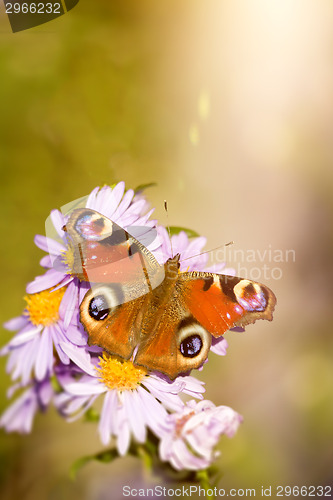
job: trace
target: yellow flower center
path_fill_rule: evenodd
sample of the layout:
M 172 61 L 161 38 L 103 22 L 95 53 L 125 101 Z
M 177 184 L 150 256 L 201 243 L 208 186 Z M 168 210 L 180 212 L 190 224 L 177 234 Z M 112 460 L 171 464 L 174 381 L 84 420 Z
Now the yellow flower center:
M 71 274 L 72 274 L 71 272 L 73 268 L 74 264 L 74 255 L 73 251 L 70 247 L 65 251 L 63 252 L 62 256 L 62 260 L 68 268 L 68 273 Z
M 116 389 L 120 391 L 125 390 L 134 390 L 140 383 L 147 373 L 146 369 L 142 367 L 135 367 L 131 361 L 120 361 L 103 353 L 103 357 L 100 357 L 99 367 L 96 368 L 100 375 L 100 379 L 106 386 L 110 390 Z
M 27 304 L 24 314 L 28 316 L 31 322 L 35 325 L 40 325 L 47 326 L 56 323 L 59 318 L 59 307 L 67 287 L 63 287 L 55 291 L 50 289 L 34 294 L 26 295 L 24 298 Z

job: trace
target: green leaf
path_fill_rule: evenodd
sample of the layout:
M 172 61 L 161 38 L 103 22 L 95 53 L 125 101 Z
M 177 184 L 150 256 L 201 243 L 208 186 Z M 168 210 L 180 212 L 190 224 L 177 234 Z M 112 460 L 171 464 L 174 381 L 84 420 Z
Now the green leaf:
M 69 473 L 70 478 L 71 480 L 75 480 L 78 472 L 82 467 L 94 459 L 90 456 L 86 456 L 76 460 L 72 465 L 70 468 Z
M 55 375 L 52 375 L 50 380 L 52 388 L 56 393 L 60 392 L 62 389 L 60 384 L 58 380 Z
M 95 422 L 99 421 L 100 416 L 98 412 L 94 408 L 90 408 L 86 411 L 85 416 L 85 420 L 91 422 Z
M 153 182 L 152 183 L 148 183 L 142 184 L 138 186 L 134 189 L 134 193 L 137 194 L 141 193 L 142 192 L 148 188 L 157 186 L 157 183 Z
M 199 237 L 200 235 L 195 231 L 194 230 L 178 226 L 170 226 L 167 228 L 170 232 L 170 234 L 171 236 L 179 234 L 182 231 L 184 231 L 189 238 Z
M 103 451 L 94 455 L 82 457 L 75 461 L 70 468 L 69 475 L 72 480 L 75 480 L 78 472 L 83 466 L 92 461 L 98 461 L 104 463 L 109 463 L 119 457 L 118 453 L 116 449 L 109 449 L 111 450 Z
M 118 452 L 116 449 L 112 449 L 105 451 L 101 452 L 94 456 L 94 459 L 103 463 L 108 463 L 114 460 L 119 457 Z

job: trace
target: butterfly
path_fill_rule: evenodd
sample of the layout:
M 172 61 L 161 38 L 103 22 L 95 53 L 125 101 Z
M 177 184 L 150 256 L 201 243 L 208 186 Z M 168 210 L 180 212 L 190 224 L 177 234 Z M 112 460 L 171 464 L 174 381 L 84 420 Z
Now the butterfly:
M 176 255 L 161 265 L 147 247 L 155 237 L 154 228 L 131 228 L 129 232 L 95 210 L 80 208 L 72 211 L 64 228 L 67 233 L 69 247 L 73 255 L 72 273 L 81 280 L 90 282 L 91 286 L 80 305 L 80 320 L 88 334 L 88 345 L 98 345 L 111 354 L 126 359 L 132 358 L 134 364 L 164 373 L 171 379 L 200 367 L 206 361 L 212 342 L 212 338 L 219 338 L 228 330 L 234 327 L 242 327 L 259 319 L 271 320 L 276 301 L 274 293 L 265 285 L 237 277 L 200 271 L 180 272 L 180 254 Z M 138 236 L 139 230 L 147 232 Z

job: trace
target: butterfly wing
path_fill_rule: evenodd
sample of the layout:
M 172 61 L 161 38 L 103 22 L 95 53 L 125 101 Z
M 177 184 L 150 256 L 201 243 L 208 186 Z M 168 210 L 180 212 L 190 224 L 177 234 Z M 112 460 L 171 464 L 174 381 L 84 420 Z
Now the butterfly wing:
M 180 374 L 188 372 L 193 369 L 200 367 L 207 358 L 211 344 L 211 335 L 191 314 L 189 310 L 182 309 L 180 303 L 175 300 L 165 308 L 160 317 L 155 329 L 152 334 L 141 339 L 135 356 L 134 363 L 135 364 L 144 366 L 151 370 L 155 370 L 166 374 L 171 380 Z
M 141 341 L 135 359 L 135 363 L 165 373 L 172 379 L 181 373 L 200 367 L 207 357 L 210 349 L 212 337 L 220 337 L 229 329 L 236 326 L 244 326 L 259 319 L 271 320 L 276 300 L 272 291 L 267 287 L 256 282 L 230 276 L 199 272 L 179 273 L 171 300 L 160 312 L 154 327 Z
M 87 292 L 80 306 L 80 320 L 89 336 L 88 341 L 89 345 L 98 345 L 110 353 L 126 359 L 130 358 L 140 338 L 140 330 L 142 314 L 148 296 L 141 296 L 131 301 L 123 302 L 122 292 L 122 287 L 117 284 L 99 284 Z
M 226 275 L 193 271 L 188 273 L 180 273 L 177 285 L 181 289 L 184 302 L 196 319 L 215 337 L 221 336 L 224 332 L 233 327 L 246 325 L 254 322 L 258 319 L 266 319 L 271 321 L 276 301 L 274 293 L 266 286 L 260 283 L 237 277 Z
M 147 293 L 161 283 L 164 277 L 164 267 L 159 264 L 151 252 L 141 243 L 129 233 L 111 220 L 94 210 L 84 208 L 74 210 L 70 215 L 68 222 L 64 228 L 67 233 L 72 263 L 71 268 L 72 273 L 80 279 L 94 283 L 118 283 L 122 285 L 124 301 L 131 300 Z M 155 228 L 147 228 L 144 241 L 153 241 L 157 234 Z

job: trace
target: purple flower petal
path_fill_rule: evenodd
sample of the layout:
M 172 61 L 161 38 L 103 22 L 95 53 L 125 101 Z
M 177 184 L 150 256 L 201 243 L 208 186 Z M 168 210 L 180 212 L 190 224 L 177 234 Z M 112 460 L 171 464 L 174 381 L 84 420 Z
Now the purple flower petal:
M 134 222 L 139 220 L 138 216 L 143 209 L 147 206 L 147 204 L 146 200 L 142 199 L 135 201 L 130 207 L 130 208 L 122 218 L 122 223 L 125 225 L 129 225 L 134 223 Z M 138 225 L 140 225 L 139 222 Z
M 206 464 L 201 460 L 190 454 L 188 449 L 184 442 L 180 439 L 176 439 L 173 444 L 173 453 L 170 460 L 174 468 L 178 470 L 188 469 L 188 470 L 204 468 Z
M 99 187 L 95 187 L 97 188 L 94 188 L 88 197 L 86 204 L 86 208 L 93 209 L 94 209 L 96 201 L 96 196 L 99 190 Z
M 14 370 L 16 371 L 16 373 L 12 373 L 11 376 L 14 381 L 19 375 L 20 377 L 21 369 L 21 365 L 22 357 L 24 360 L 24 354 L 25 350 L 23 349 L 17 348 L 10 352 L 7 362 L 6 367 L 6 371 L 8 374 Z
M 69 275 L 65 275 L 63 279 L 58 285 L 53 288 L 52 292 L 54 292 L 59 289 L 63 287 L 76 280 L 77 279 L 72 277 L 74 276 Z
M 198 399 L 203 399 L 203 394 L 205 391 L 205 383 L 202 381 L 198 380 L 191 376 L 187 376 L 186 379 L 186 385 L 183 390 L 182 392 Z
M 155 385 L 150 379 L 146 378 L 142 384 L 158 399 L 162 402 L 164 406 L 170 410 L 175 411 L 181 411 L 183 404 L 177 394 L 167 393 L 168 392 L 163 392 L 157 387 Z
M 87 292 L 90 288 L 90 283 L 84 282 L 79 282 L 78 287 L 79 285 L 79 303 L 80 305 Z
M 60 305 L 59 312 L 60 317 L 64 320 L 64 328 L 66 329 L 70 324 L 73 317 L 74 313 L 78 311 L 78 289 L 74 281 L 71 281 L 66 290 Z
M 212 342 L 211 351 L 218 355 L 223 355 L 223 356 L 227 354 L 228 343 L 226 339 L 223 337 L 217 338 L 219 339 L 212 338 Z
M 39 335 L 42 330 L 42 326 L 35 326 L 30 323 L 12 338 L 8 345 L 12 348 L 17 347 L 28 342 L 33 339 L 36 335 Z
M 165 408 L 154 397 L 154 396 L 141 387 L 137 387 L 137 391 L 140 397 L 141 403 L 141 409 L 142 413 L 145 417 L 148 426 L 157 436 L 161 436 L 164 431 L 165 433 L 166 419 L 168 414 Z
M 119 182 L 112 190 L 111 192 L 108 192 L 108 198 L 103 200 L 101 205 L 101 209 L 107 218 L 114 220 L 113 214 L 117 209 L 122 198 L 124 194 L 125 188 L 125 182 Z
M 0 427 L 4 427 L 7 432 L 11 432 L 15 431 L 23 433 L 28 433 L 31 431 L 33 419 L 35 414 L 37 410 L 37 402 L 36 397 L 33 393 L 32 389 L 28 389 L 5 411 L 0 420 Z
M 40 341 L 40 337 L 36 337 L 32 342 L 22 348 L 22 353 L 24 350 L 24 354 L 21 361 L 17 366 L 20 367 L 19 376 L 21 376 L 22 384 L 27 385 L 30 381 L 34 364 L 35 364 L 39 345 Z
M 92 406 L 99 395 L 80 396 L 74 398 L 76 399 L 70 401 L 70 402 L 65 409 L 58 409 L 63 415 L 76 413 L 70 417 L 65 418 L 68 422 L 72 422 L 78 419 Z M 80 411 L 76 411 L 79 409 L 80 407 Z
M 29 322 L 29 320 L 25 317 L 21 315 L 21 316 L 13 318 L 4 323 L 4 328 L 11 331 L 19 330 L 25 327 Z
M 48 406 L 52 399 L 54 392 L 51 384 L 48 379 L 47 381 L 46 381 L 40 385 L 39 390 L 38 396 L 41 403 L 44 407 Z
M 79 396 L 97 395 L 106 392 L 107 388 L 100 383 L 95 383 L 93 380 L 92 382 L 88 384 L 88 383 L 75 382 L 67 384 L 65 386 L 66 391 L 74 395 Z
M 46 375 L 48 370 L 52 367 L 53 361 L 52 339 L 50 329 L 47 327 L 45 327 L 41 335 L 36 361 L 35 371 L 36 379 L 40 381 L 44 379 Z
M 67 342 L 67 339 L 64 333 L 61 328 L 58 324 L 54 324 L 49 327 L 51 332 L 53 343 L 61 362 L 66 365 L 70 364 L 70 360 L 68 356 L 64 352 L 60 344 L 64 343 L 62 342 Z
M 130 392 L 124 391 L 123 396 L 124 408 L 127 415 L 130 427 L 134 435 L 138 442 L 144 442 L 146 438 L 146 430 L 145 423 L 142 417 L 142 413 L 139 411 L 137 411 L 140 406 L 140 399 L 138 394 L 135 390 Z
M 92 377 L 96 377 L 97 373 L 95 367 L 91 361 L 90 355 L 85 349 L 75 346 L 70 343 L 61 342 L 60 345 L 63 350 L 74 363 L 85 372 Z
M 107 203 L 108 197 L 110 194 L 112 190 L 110 187 L 105 185 L 100 189 L 99 190 L 96 196 L 94 205 L 92 208 L 97 211 L 104 214 L 103 209 L 103 205 L 105 205 L 107 209 Z
M 23 384 L 21 383 L 15 383 L 8 389 L 6 394 L 8 399 L 12 398 L 17 390 L 21 388 L 22 388 Z
M 134 191 L 130 188 L 124 195 L 117 209 L 113 212 L 112 217 L 113 220 L 117 222 L 119 219 L 125 212 L 129 206 L 131 202 L 134 195 Z
M 118 452 L 121 456 L 125 455 L 129 447 L 130 441 L 130 431 L 126 415 L 124 410 L 124 406 L 121 406 L 118 411 L 117 416 L 117 446 Z
M 34 239 L 34 241 L 37 247 L 51 255 L 56 256 L 61 255 L 66 249 L 64 245 L 53 239 L 42 235 L 36 235 Z
M 109 391 L 106 393 L 101 413 L 101 417 L 99 422 L 98 429 L 101 441 L 104 445 L 109 445 L 110 439 L 113 429 L 112 422 L 113 424 L 113 408 L 117 406 L 117 393 L 114 389 L 114 391 Z
M 45 268 L 51 268 L 53 264 L 52 265 L 52 260 L 50 256 L 51 255 L 44 255 L 46 256 L 42 257 L 39 263 L 41 264 L 39 265 Z
M 65 334 L 66 336 L 69 341 L 78 346 L 87 346 L 88 334 L 83 330 L 82 326 L 80 329 L 80 325 L 72 324 L 66 329 Z
M 33 281 L 28 284 L 26 288 L 26 292 L 30 294 L 36 293 L 53 287 L 59 283 L 61 283 L 64 278 L 64 274 L 60 272 L 50 269 L 44 275 L 36 277 Z
M 60 237 L 63 238 L 65 233 L 63 229 L 62 229 L 65 224 L 65 219 L 63 215 L 60 211 L 55 209 L 56 210 L 52 210 L 50 216 L 55 229 Z
M 32 367 L 35 362 L 39 344 L 40 340 L 40 334 L 34 338 L 34 339 L 27 343 L 14 349 L 10 352 L 6 368 L 6 372 L 11 373 L 11 378 L 15 380 L 20 377 L 21 377 L 22 384 L 26 385 L 30 381 L 31 375 Z

